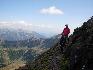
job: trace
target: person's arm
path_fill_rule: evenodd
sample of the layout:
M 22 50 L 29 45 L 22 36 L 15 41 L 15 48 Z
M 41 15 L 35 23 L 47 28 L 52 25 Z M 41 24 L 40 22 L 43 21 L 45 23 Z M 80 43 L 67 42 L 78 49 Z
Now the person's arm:
M 61 36 L 63 33 L 62 31 Z
M 59 35 L 63 35 L 63 31 L 62 33 L 58 34 Z
M 69 28 L 69 32 L 70 34 L 70 30 Z
M 65 35 L 64 34 L 65 27 L 63 31 L 61 34 L 61 35 Z
M 64 33 L 64 29 L 63 32 L 60 34 L 57 35 L 63 35 Z

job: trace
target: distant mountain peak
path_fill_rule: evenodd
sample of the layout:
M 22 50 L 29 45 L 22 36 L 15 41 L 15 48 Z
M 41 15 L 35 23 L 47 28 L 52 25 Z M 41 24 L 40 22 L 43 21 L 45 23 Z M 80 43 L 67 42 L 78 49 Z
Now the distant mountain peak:
M 5 40 L 15 41 L 20 40 L 26 40 L 32 38 L 38 39 L 41 38 L 47 38 L 45 36 L 41 35 L 38 33 L 34 31 L 27 31 L 19 29 L 15 29 L 7 28 L 0 28 L 0 37 L 4 39 Z

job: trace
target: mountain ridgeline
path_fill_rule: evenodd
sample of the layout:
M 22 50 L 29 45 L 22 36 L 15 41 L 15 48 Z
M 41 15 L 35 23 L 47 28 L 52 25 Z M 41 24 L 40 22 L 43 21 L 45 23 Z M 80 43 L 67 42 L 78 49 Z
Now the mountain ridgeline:
M 10 48 L 17 47 L 15 48 L 22 47 L 29 47 L 30 48 L 38 46 L 43 47 L 49 48 L 55 44 L 53 43 L 56 43 L 58 39 L 58 36 L 50 37 L 52 38 L 47 38 L 44 36 L 38 33 L 33 31 L 31 32 L 23 30 L 16 29 L 6 28 L 0 28 L 0 45 L 1 45 L 6 48 Z M 53 41 L 56 40 L 55 42 Z M 52 43 L 54 44 L 51 44 Z
M 0 39 L 2 42 L 3 47 L 9 48 L 14 47 L 30 47 L 30 48 L 38 45 L 45 39 L 47 38 L 33 31 L 31 32 L 27 32 L 23 30 L 16 30 L 9 28 L 11 29 L 3 28 L 1 29 L 0 30 Z
M 37 39 L 42 38 L 44 38 L 42 39 L 46 38 L 46 37 L 34 31 L 28 31 L 20 29 L 15 29 L 9 28 L 5 27 L 7 28 L 0 28 L 0 39 L 6 40 L 9 41 L 17 41 L 30 39 L 30 38 L 34 39 L 39 38 Z
M 39 55 L 37 59 L 32 62 L 25 65 L 26 66 L 21 67 L 18 69 L 15 70 L 93 70 L 93 17 L 92 17 L 86 22 L 84 22 L 82 26 L 75 29 L 74 30 L 73 34 L 69 36 L 69 42 L 70 43 L 66 44 L 64 53 L 62 53 L 60 47 L 59 43 L 58 43 L 47 51 L 40 55 L 40 57 Z

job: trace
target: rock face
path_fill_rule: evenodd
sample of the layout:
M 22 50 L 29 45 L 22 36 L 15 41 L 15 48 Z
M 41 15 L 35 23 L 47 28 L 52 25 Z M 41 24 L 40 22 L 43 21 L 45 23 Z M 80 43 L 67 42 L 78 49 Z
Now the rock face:
M 73 33 L 69 38 L 69 42 L 70 43 L 66 44 L 64 53 L 62 53 L 60 47 L 59 43 L 58 43 L 53 47 L 51 48 L 46 52 L 41 55 L 34 61 L 30 64 L 27 64 L 23 67 L 21 67 L 18 69 L 15 70 L 93 70 L 93 17 L 90 18 L 92 19 L 90 19 L 86 22 L 84 22 L 82 26 L 78 28 L 75 29 Z

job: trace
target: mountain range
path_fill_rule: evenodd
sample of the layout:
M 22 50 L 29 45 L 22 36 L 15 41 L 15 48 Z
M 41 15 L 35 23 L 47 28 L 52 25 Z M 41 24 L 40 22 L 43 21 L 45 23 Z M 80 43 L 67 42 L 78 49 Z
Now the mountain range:
M 57 43 L 59 39 L 58 37 L 60 36 L 57 35 L 50 38 L 46 38 L 46 37 L 38 33 L 33 31 L 29 32 L 24 30 L 15 29 L 7 28 L 0 28 L 0 61 L 1 59 L 0 63 L 0 67 L 6 66 L 7 68 L 7 65 L 11 64 L 16 60 L 22 59 L 20 60 L 24 62 L 24 61 L 28 63 L 30 61 L 32 61 L 38 57 L 38 56 L 46 51 Z M 3 50 L 6 50 L 6 52 L 3 52 Z
M 46 38 L 45 36 L 39 34 L 39 33 L 32 31 L 28 32 L 24 30 L 18 29 L 4 28 L 0 28 L 0 38 L 4 39 L 2 40 L 13 41 L 26 40 L 32 38 L 33 39 Z

